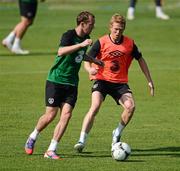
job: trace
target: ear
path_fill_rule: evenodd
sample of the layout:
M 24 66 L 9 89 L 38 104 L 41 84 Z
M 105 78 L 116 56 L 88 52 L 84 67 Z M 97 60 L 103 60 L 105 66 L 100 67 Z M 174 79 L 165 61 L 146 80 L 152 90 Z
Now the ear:
M 85 23 L 86 22 L 81 22 L 81 26 L 84 27 Z

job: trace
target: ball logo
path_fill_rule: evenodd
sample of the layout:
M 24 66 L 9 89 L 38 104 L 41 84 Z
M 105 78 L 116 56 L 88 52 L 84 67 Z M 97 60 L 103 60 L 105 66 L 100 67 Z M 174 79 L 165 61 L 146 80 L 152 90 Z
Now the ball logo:
M 49 104 L 53 104 L 54 102 L 54 98 L 49 98 L 48 100 Z

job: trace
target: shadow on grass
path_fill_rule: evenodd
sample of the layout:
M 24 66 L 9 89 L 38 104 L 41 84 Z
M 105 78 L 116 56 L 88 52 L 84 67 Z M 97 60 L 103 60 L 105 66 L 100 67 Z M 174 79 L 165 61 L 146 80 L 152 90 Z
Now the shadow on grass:
M 133 157 L 140 156 L 138 157 L 145 156 L 145 157 L 152 156 L 161 156 L 176 157 L 180 157 L 180 147 L 162 147 L 158 148 L 142 149 L 132 149 L 132 154 L 131 152 L 132 159 L 131 157 L 127 160 L 123 162 L 135 162 L 133 163 L 140 162 L 146 162 L 146 160 L 144 158 L 143 160 L 139 159 L 133 159 Z M 67 153 L 58 153 L 59 156 L 63 159 L 80 158 L 103 158 L 107 158 L 111 159 L 112 157 L 109 150 L 107 151 L 87 151 L 80 153 L 71 152 Z M 32 160 L 37 159 L 37 157 L 39 158 L 43 158 L 44 154 L 45 153 L 34 153 L 33 155 L 29 155 L 31 161 Z M 23 154 L 28 157 L 29 156 L 24 153 Z M 19 153 L 19 155 L 22 155 L 22 153 Z M 16 153 L 16 157 L 18 156 Z
M 160 147 L 160 148 L 142 149 L 132 149 L 131 157 L 132 156 L 165 156 L 176 157 L 180 157 L 180 147 Z M 111 158 L 111 155 L 109 151 L 92 151 L 94 152 L 85 151 L 85 152 L 73 154 L 64 154 L 65 158 L 83 157 L 86 158 Z M 144 162 L 144 160 L 135 160 L 130 159 L 125 162 Z
M 138 154 L 131 154 L 134 156 L 169 156 L 176 157 L 180 157 L 180 146 L 178 147 L 162 147 L 158 148 L 144 149 L 133 149 L 132 151 L 136 153 Z
M 153 148 L 149 149 L 133 149 L 133 151 L 140 152 L 156 151 L 163 152 L 180 152 L 180 146 L 176 147 L 175 146 L 173 147 L 165 147 L 155 148 L 151 149 Z
M 88 158 L 86 159 L 91 158 L 100 158 L 102 159 L 107 158 L 112 159 L 112 157 L 109 151 L 98 151 L 94 152 L 87 152 L 72 154 L 63 154 L 63 158 L 67 159 L 70 158 Z M 122 162 L 145 162 L 145 160 L 141 160 L 133 159 L 135 160 L 131 159 L 129 159 Z

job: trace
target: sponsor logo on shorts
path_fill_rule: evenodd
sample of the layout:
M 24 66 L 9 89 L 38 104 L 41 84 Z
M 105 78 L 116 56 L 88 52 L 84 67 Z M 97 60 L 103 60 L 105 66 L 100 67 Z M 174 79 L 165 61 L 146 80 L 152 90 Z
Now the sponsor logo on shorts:
M 98 84 L 94 84 L 93 87 L 94 89 L 98 87 Z
M 54 98 L 49 98 L 48 100 L 49 104 L 53 104 L 54 102 Z
M 28 17 L 32 17 L 32 13 L 30 12 L 28 12 L 27 15 Z

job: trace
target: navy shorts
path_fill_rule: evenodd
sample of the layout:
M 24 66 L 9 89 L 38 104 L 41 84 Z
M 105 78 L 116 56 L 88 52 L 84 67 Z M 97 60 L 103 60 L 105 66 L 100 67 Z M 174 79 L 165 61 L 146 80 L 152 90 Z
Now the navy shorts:
M 46 81 L 46 83 L 45 98 L 46 106 L 55 107 L 60 107 L 62 103 L 67 103 L 74 107 L 77 100 L 77 96 L 78 92 L 77 87 L 69 85 L 54 83 L 55 82 Z
M 37 9 L 37 2 L 35 3 L 29 3 L 23 2 L 20 0 L 19 1 L 20 15 L 25 17 L 29 19 L 33 19 L 36 15 Z
M 92 90 L 92 92 L 97 91 L 99 91 L 103 96 L 105 101 L 105 99 L 107 94 L 108 94 L 113 97 L 113 98 L 119 106 L 119 100 L 123 94 L 128 93 L 132 93 L 131 89 L 129 88 L 128 84 L 124 83 L 113 83 L 108 81 L 100 80 L 96 80 L 93 85 Z

